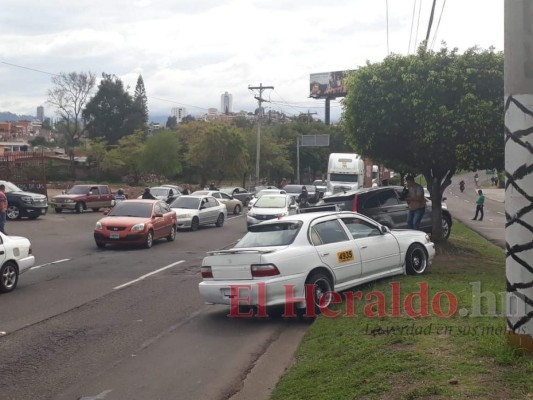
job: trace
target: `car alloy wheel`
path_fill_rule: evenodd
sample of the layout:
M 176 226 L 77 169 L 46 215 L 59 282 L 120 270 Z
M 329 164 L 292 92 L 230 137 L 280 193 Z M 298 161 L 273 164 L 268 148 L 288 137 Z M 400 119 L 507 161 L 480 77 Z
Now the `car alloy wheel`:
M 6 262 L 0 269 L 0 292 L 6 293 L 11 291 L 15 289 L 17 285 L 18 281 L 18 272 L 17 268 L 15 264 L 11 262 Z
M 13 205 L 9 205 L 7 209 L 6 215 L 9 220 L 15 220 L 20 218 L 20 210 L 17 206 Z
M 191 222 L 191 231 L 196 231 L 198 229 L 199 225 L 199 221 L 198 217 L 194 217 Z
M 217 219 L 216 226 L 218 227 L 222 227 L 224 223 L 224 214 L 220 213 Z
M 150 248 L 152 247 L 153 243 L 153 233 L 151 230 L 147 233 L 145 243 L 145 247 L 149 249 Z
M 177 226 L 173 225 L 171 226 L 171 230 L 168 236 L 167 235 L 167 240 L 170 241 L 170 242 L 175 240 L 176 234 L 176 227 Z
M 326 274 L 322 272 L 315 272 L 307 279 L 306 284 L 310 284 L 313 285 L 313 295 L 315 311 L 317 313 L 321 312 L 320 306 L 327 306 L 331 303 L 332 297 L 331 293 L 327 293 L 333 291 L 333 285 L 330 278 Z M 327 297 L 323 299 L 324 296 L 328 296 Z
M 424 248 L 419 244 L 413 244 L 408 250 L 406 256 L 406 263 L 407 273 L 411 275 L 419 275 L 425 272 L 427 267 L 428 263 L 426 252 Z
M 233 212 L 235 216 L 240 214 L 242 210 L 241 211 L 241 207 L 238 203 L 234 208 Z
M 444 239 L 448 239 L 451 233 L 450 222 L 447 217 L 442 217 L 442 236 Z

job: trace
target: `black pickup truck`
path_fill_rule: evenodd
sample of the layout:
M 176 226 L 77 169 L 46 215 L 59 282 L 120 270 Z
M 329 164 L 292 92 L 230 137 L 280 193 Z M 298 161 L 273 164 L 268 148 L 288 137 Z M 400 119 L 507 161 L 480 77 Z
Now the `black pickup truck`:
M 0 184 L 5 185 L 5 192 L 8 202 L 8 207 L 6 216 L 8 220 L 15 220 L 23 217 L 27 217 L 30 219 L 35 219 L 47 213 L 48 209 L 47 197 L 41 194 L 24 191 L 14 184 L 10 182 L 0 180 Z

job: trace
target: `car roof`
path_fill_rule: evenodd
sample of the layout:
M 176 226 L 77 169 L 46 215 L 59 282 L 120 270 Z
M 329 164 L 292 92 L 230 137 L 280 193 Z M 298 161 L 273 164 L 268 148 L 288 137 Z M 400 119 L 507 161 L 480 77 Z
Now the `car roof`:
M 123 200 L 116 204 L 129 203 L 148 203 L 152 204 L 155 203 L 162 202 L 162 200 L 156 199 L 125 199 L 127 200 Z
M 359 194 L 375 192 L 386 190 L 386 189 L 403 190 L 403 186 L 380 186 L 378 187 L 362 188 L 354 190 L 342 192 L 337 192 L 330 195 L 325 196 L 324 199 L 338 197 L 348 197 L 352 195 Z
M 364 218 L 368 218 L 363 215 L 355 212 L 347 211 L 321 211 L 319 212 L 307 213 L 297 214 L 286 216 L 276 219 L 268 220 L 260 223 L 263 224 L 275 223 L 280 221 L 285 222 L 295 221 L 308 222 L 312 221 L 318 218 L 336 215 L 355 215 L 360 216 Z

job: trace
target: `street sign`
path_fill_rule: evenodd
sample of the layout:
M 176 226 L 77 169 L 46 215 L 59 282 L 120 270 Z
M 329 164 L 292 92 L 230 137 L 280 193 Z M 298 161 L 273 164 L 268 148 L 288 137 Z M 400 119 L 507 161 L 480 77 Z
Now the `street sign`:
M 303 147 L 318 147 L 329 146 L 329 143 L 330 135 L 302 135 L 300 141 L 300 146 Z

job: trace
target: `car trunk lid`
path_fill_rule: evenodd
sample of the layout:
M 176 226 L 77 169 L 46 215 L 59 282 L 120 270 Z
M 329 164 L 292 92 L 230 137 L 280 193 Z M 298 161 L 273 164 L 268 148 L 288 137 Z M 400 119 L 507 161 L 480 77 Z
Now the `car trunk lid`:
M 262 264 L 263 255 L 271 252 L 275 250 L 272 250 L 231 249 L 208 253 L 208 255 L 203 261 L 202 266 L 210 266 L 214 280 L 248 280 L 253 279 L 251 269 L 251 265 L 258 264 Z

